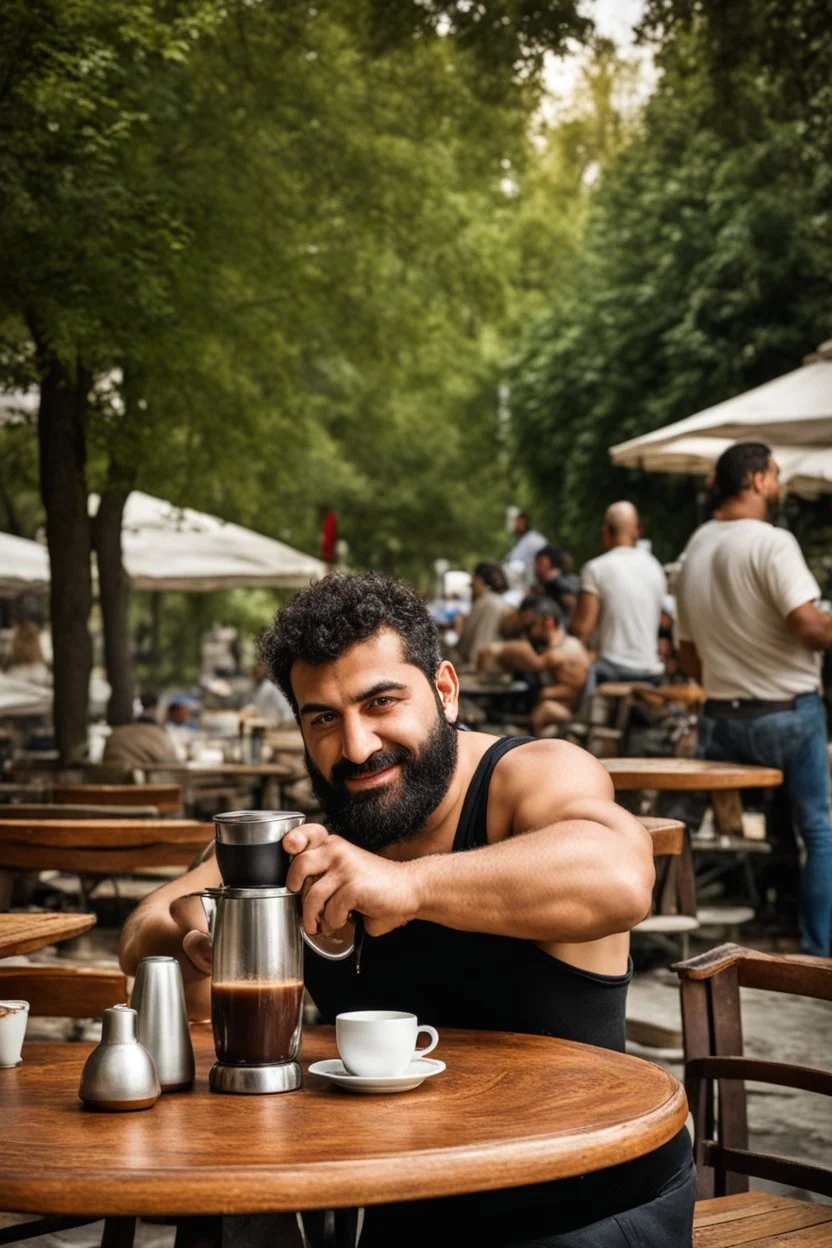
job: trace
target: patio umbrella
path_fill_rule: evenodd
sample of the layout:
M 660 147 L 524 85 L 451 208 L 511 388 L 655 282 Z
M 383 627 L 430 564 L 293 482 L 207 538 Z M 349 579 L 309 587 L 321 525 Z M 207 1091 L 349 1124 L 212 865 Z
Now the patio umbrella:
M 201 592 L 238 588 L 270 587 L 301 588 L 314 578 L 324 576 L 328 569 L 322 562 L 281 542 L 190 508 L 179 508 L 168 502 L 133 490 L 125 507 L 122 534 L 124 564 L 132 587 L 139 590 Z M 90 514 L 97 512 L 98 496 L 90 497 Z
M 729 438 L 703 437 L 688 436 L 666 443 L 651 444 L 637 452 L 621 454 L 621 447 L 612 447 L 610 453 L 614 462 L 622 466 L 637 466 L 650 471 L 707 475 L 722 452 L 735 443 Z M 807 499 L 815 499 L 826 493 L 832 493 L 832 448 L 772 445 L 771 449 L 780 469 L 780 479 L 789 492 Z
M 688 437 L 714 437 L 735 440 L 759 440 L 782 447 L 832 447 L 832 340 L 806 358 L 803 366 L 772 381 L 709 408 L 695 415 L 612 447 L 610 453 L 615 464 L 650 467 L 645 461 L 649 449 Z
M 49 563 L 47 551 L 36 542 L 21 538 L 4 532 L 0 532 L 0 596 L 7 597 L 15 596 L 27 590 L 45 589 L 48 585 L 50 578 Z

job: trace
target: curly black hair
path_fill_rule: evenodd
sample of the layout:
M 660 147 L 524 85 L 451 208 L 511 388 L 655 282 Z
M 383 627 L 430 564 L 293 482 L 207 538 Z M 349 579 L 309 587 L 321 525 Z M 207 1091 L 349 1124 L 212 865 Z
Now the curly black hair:
M 355 644 L 367 640 L 387 627 L 401 635 L 405 660 L 420 669 L 432 685 L 441 657 L 437 628 L 424 603 L 415 590 L 405 582 L 373 572 L 348 574 L 334 573 L 298 593 L 293 600 L 276 613 L 272 628 L 264 632 L 259 643 L 260 657 L 270 676 L 288 698 L 297 716 L 298 707 L 290 681 L 291 668 L 297 659 L 317 666 L 334 661 Z

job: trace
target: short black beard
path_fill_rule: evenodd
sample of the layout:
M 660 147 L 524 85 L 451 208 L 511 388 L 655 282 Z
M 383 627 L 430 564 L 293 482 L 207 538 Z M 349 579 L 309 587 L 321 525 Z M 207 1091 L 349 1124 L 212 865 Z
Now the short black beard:
M 306 761 L 313 790 L 332 831 L 360 847 L 373 852 L 414 839 L 446 795 L 457 763 L 458 748 L 456 731 L 440 712 L 428 739 L 417 755 L 402 745 L 373 754 L 361 765 L 343 759 L 333 767 L 332 780 L 328 781 L 306 753 Z M 353 793 L 346 787 L 346 780 L 399 764 L 401 770 L 392 792 L 386 787 Z

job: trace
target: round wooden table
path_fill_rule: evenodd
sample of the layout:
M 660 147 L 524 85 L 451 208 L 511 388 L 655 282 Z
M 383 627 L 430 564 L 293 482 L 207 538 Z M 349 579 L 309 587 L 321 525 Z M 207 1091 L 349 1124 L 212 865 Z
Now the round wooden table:
M 617 790 L 650 789 L 676 791 L 714 791 L 752 788 L 779 787 L 783 782 L 783 773 L 776 768 L 718 762 L 693 758 L 621 758 L 600 759 L 607 769 Z
M 40 912 L 0 913 L 0 959 L 35 951 L 61 941 L 77 937 L 91 928 L 96 922 L 96 915 L 90 914 Z
M 191 1092 L 164 1095 L 149 1112 L 98 1115 L 83 1108 L 76 1094 L 89 1045 L 35 1043 L 24 1047 L 23 1065 L 0 1073 L 3 1148 L 0 1152 L 0 1191 L 6 1209 L 78 1216 L 231 1215 L 334 1209 L 504 1188 L 577 1175 L 641 1156 L 671 1138 L 686 1120 L 687 1106 L 683 1087 L 663 1069 L 629 1056 L 548 1037 L 442 1030 L 438 1051 L 448 1070 L 409 1094 L 373 1097 L 346 1094 L 305 1073 L 302 1092 L 268 1097 L 223 1096 L 208 1092 L 207 1073 L 214 1056 L 209 1025 L 193 1025 L 197 1082 Z M 333 1028 L 310 1028 L 304 1037 L 302 1063 L 336 1055 Z

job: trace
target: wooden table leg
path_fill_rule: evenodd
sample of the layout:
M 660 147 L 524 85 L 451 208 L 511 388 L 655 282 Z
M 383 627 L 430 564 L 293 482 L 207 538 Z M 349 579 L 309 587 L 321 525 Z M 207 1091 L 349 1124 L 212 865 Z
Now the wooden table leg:
M 716 829 L 721 834 L 726 835 L 743 836 L 742 805 L 739 790 L 721 790 L 711 792 L 711 801 Z

